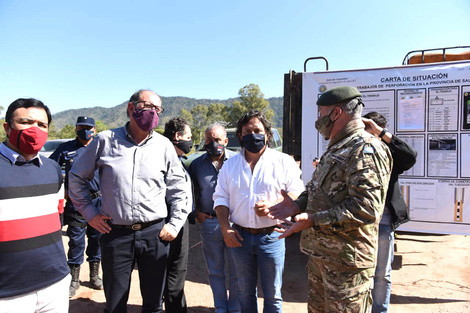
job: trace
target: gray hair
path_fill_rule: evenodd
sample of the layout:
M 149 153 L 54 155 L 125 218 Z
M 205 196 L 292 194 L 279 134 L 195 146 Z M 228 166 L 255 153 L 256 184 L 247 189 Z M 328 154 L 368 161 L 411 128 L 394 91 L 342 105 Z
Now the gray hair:
M 217 122 L 214 123 L 210 125 L 206 128 L 205 132 L 211 131 L 211 130 L 219 128 L 223 129 L 223 130 L 225 134 L 226 137 L 227 135 L 227 133 L 225 128 L 221 123 Z
M 344 112 L 346 114 L 352 118 L 353 119 L 361 119 L 363 106 L 362 98 L 358 97 L 348 101 L 342 102 L 339 106 Z

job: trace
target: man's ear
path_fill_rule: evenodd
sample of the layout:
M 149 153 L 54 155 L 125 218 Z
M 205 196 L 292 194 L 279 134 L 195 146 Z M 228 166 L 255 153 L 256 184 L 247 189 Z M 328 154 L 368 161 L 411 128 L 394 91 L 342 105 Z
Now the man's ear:
M 4 122 L 3 125 L 5 132 L 8 138 L 10 131 L 10 127 L 8 123 L 6 122 Z
M 132 102 L 128 102 L 127 112 L 129 116 L 131 116 L 134 108 L 134 106 Z

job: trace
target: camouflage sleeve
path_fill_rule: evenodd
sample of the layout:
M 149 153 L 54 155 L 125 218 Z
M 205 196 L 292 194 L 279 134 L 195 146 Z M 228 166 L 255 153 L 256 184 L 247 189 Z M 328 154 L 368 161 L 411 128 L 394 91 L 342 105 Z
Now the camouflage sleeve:
M 319 228 L 323 230 L 340 231 L 347 231 L 359 228 L 364 225 L 376 223 L 381 219 L 385 202 L 388 185 L 392 164 L 392 160 L 389 149 L 384 145 L 379 142 L 375 144 L 366 143 L 354 148 L 349 157 L 343 165 L 344 173 L 343 181 L 337 184 L 344 184 L 345 194 L 337 198 L 334 194 L 330 196 L 337 205 L 328 210 L 315 213 L 314 216 L 315 228 Z
M 307 207 L 308 201 L 308 191 L 303 191 L 299 196 L 294 202 L 299 206 L 300 210 L 300 212 L 305 212 Z

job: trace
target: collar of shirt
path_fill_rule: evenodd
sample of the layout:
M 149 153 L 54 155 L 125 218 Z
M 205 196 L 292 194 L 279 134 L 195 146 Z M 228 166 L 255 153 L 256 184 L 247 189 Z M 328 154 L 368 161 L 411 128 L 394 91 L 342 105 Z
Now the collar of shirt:
M 148 135 L 145 139 L 141 144 L 137 144 L 130 134 L 128 133 L 128 129 L 129 123 L 128 121 L 124 127 L 125 137 L 126 135 L 127 140 L 135 144 L 140 146 L 146 144 L 148 140 L 150 140 L 152 137 L 154 132 L 155 131 L 151 130 Z
M 0 153 L 6 157 L 11 161 L 13 166 L 15 162 L 26 163 L 33 163 L 38 166 L 42 165 L 42 161 L 38 154 L 33 158 L 28 161 L 26 161 L 24 157 L 7 146 L 5 142 L 2 142 L 0 146 Z M 35 159 L 39 159 L 36 162 Z
M 337 143 L 344 138 L 349 136 L 353 133 L 361 129 L 365 129 L 365 124 L 363 123 L 361 119 L 355 119 L 350 121 L 339 131 L 335 137 L 331 139 L 329 144 L 328 147 L 330 147 Z

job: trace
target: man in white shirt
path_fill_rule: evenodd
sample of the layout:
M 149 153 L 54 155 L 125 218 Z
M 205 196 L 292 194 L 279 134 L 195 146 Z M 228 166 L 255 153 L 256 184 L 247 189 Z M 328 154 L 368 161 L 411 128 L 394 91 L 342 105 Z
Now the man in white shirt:
M 282 299 L 281 292 L 285 253 L 285 241 L 278 238 L 280 234 L 274 231 L 277 221 L 267 216 L 271 205 L 282 200 L 281 190 L 285 190 L 290 195 L 296 198 L 305 188 L 300 178 L 301 172 L 294 160 L 287 155 L 266 147 L 268 142 L 272 135 L 270 123 L 261 111 L 253 110 L 244 114 L 237 123 L 237 135 L 243 148 L 239 154 L 228 159 L 219 173 L 217 185 L 213 198 L 215 208 L 225 242 L 232 250 L 238 276 L 240 305 L 242 313 L 250 312 L 257 312 L 257 279 L 259 270 L 264 299 L 264 312 L 282 312 Z

